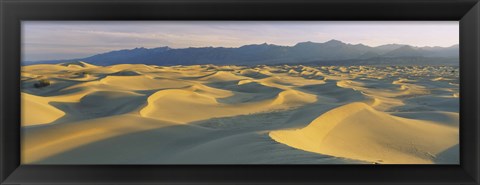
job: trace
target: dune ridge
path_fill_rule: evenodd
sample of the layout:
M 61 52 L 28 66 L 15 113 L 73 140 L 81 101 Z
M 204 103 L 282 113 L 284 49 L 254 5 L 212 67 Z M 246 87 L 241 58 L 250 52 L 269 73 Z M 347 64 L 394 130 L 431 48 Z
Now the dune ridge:
M 322 115 L 310 123 L 307 127 L 297 130 L 283 130 L 270 132 L 270 137 L 277 141 L 299 149 L 323 154 L 379 163 L 402 164 L 416 164 L 433 163 L 437 155 L 458 143 L 458 131 L 454 128 L 437 124 L 433 122 L 416 120 L 398 117 L 375 110 L 367 104 L 357 102 L 341 106 L 330 111 Z M 429 143 L 427 145 L 419 143 Z M 453 163 L 456 161 L 448 161 Z
M 141 116 L 180 123 L 186 123 L 194 121 L 198 121 L 218 117 L 225 117 L 271 111 L 294 108 L 306 104 L 316 102 L 316 96 L 294 90 L 284 91 L 280 92 L 274 99 L 248 103 L 234 104 L 236 105 L 221 103 L 216 99 L 219 97 L 225 97 L 229 95 L 228 93 L 219 96 L 207 91 L 193 92 L 191 90 L 173 89 L 159 91 L 150 96 L 147 101 L 148 105 L 139 111 Z M 191 111 L 188 115 L 179 117 L 178 115 L 182 115 L 184 110 L 189 109 L 189 106 Z
M 162 66 L 138 64 L 124 64 L 108 66 L 97 66 L 80 61 L 67 63 L 22 66 L 22 163 L 27 164 L 353 164 L 377 163 L 408 164 L 453 164 L 458 163 L 459 92 L 458 67 L 445 66 L 333 66 L 283 65 L 269 66 L 265 65 L 251 66 L 218 65 Z M 47 85 L 35 86 L 42 81 L 49 81 Z
M 40 97 L 32 95 L 26 93 L 22 93 L 21 97 L 22 107 L 23 107 L 22 111 L 23 111 L 21 119 L 21 126 L 27 126 L 43 124 L 52 122 L 56 120 L 65 115 L 65 112 L 58 109 L 53 106 L 49 105 L 50 101 L 43 99 Z M 41 116 L 27 116 L 29 115 L 43 115 Z

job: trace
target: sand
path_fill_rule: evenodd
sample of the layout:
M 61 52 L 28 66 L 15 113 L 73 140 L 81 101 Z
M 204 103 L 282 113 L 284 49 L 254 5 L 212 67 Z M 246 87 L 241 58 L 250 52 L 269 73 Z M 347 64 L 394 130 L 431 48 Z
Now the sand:
M 308 151 L 335 156 L 364 160 L 381 163 L 400 164 L 404 164 L 432 163 L 436 156 L 448 148 L 458 144 L 458 137 L 457 128 L 434 123 L 430 121 L 423 121 L 393 116 L 376 110 L 364 103 L 351 103 L 334 109 L 322 115 L 313 121 L 306 127 L 298 130 L 276 131 L 270 132 L 270 136 L 275 140 L 293 147 Z
M 158 66 L 138 64 L 125 64 L 109 66 L 97 66 L 82 62 L 22 66 L 22 164 L 373 164 L 459 164 L 459 86 L 458 67 L 440 66 L 307 66 L 299 65 L 263 66 L 226 66 L 204 65 L 178 66 Z M 48 80 L 50 85 L 38 88 L 33 85 L 42 79 Z

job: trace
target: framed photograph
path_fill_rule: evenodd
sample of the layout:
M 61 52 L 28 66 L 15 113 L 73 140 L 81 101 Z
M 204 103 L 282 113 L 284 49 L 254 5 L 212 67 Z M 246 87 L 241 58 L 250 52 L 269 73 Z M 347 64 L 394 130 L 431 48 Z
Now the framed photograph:
M 2 0 L 1 5 L 1 71 L 0 184 L 263 184 L 479 184 L 479 101 L 480 3 L 476 0 L 330 1 L 249 1 L 145 1 L 117 0 L 16 1 Z

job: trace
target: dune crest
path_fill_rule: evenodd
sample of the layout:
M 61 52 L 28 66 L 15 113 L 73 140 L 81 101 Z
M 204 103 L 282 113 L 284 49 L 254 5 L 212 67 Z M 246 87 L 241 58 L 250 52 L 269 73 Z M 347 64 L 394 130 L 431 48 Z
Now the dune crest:
M 454 128 L 427 121 L 409 119 L 393 116 L 376 110 L 364 103 L 351 103 L 332 110 L 322 115 L 310 123 L 307 127 L 296 130 L 282 130 L 270 132 L 269 136 L 276 141 L 295 148 L 317 153 L 378 163 L 401 164 L 415 163 L 420 164 L 428 164 L 433 163 L 436 159 L 436 155 L 458 143 L 458 131 Z M 455 163 L 455 161 L 445 161 L 448 162 Z
M 58 109 L 53 106 L 49 105 L 50 101 L 46 100 L 41 97 L 24 93 L 22 93 L 21 98 L 22 108 L 23 106 L 22 112 L 23 110 L 21 121 L 21 125 L 26 126 L 38 125 L 43 124 L 47 124 L 56 120 L 60 118 L 66 113 Z
M 185 123 L 213 118 L 234 116 L 279 110 L 294 108 L 303 105 L 315 102 L 317 99 L 315 95 L 300 92 L 295 90 L 283 91 L 277 95 L 274 99 L 269 99 L 260 101 L 237 104 L 230 104 L 220 103 L 216 98 L 226 97 L 230 94 L 214 94 L 213 91 L 192 91 L 188 89 L 169 89 L 159 91 L 150 96 L 147 101 L 148 102 L 146 106 L 140 110 L 140 115 L 145 117 L 180 123 Z M 187 116 L 186 115 L 182 112 L 186 110 L 190 110 Z M 184 115 L 186 116 L 177 116 L 179 115 Z

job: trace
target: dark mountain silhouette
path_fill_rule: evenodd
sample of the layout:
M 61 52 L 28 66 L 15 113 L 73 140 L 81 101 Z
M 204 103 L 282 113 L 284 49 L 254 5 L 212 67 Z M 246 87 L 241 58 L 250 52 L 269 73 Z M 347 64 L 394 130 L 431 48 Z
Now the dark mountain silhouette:
M 447 47 L 416 47 L 407 45 L 391 44 L 374 47 L 367 46 L 362 44 L 349 44 L 336 40 L 331 40 L 323 43 L 305 42 L 299 43 L 293 46 L 282 46 L 264 43 L 265 44 L 257 44 L 247 45 L 236 48 L 214 47 L 188 48 L 175 49 L 167 47 L 151 48 L 153 49 L 142 48 L 128 49 L 108 52 L 81 59 L 23 62 L 24 65 L 47 63 L 57 63 L 73 61 L 82 61 L 97 65 L 108 65 L 129 63 L 133 64 L 174 65 L 210 64 L 223 65 L 251 65 L 264 64 L 269 65 L 290 63 L 294 64 L 313 63 L 333 65 L 352 65 L 368 63 L 368 64 L 395 65 L 398 63 L 421 65 L 423 64 L 458 65 L 459 51 L 458 45 Z

